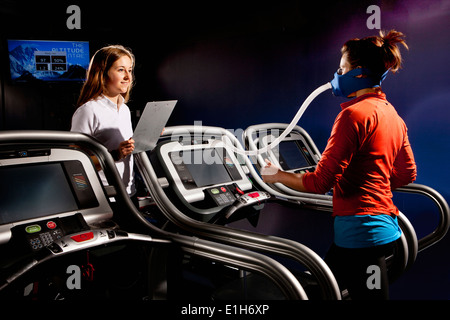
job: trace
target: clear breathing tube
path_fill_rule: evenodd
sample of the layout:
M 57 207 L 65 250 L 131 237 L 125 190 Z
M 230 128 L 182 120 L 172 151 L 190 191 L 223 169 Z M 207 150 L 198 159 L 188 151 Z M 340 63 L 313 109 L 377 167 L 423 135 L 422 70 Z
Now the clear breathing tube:
M 231 148 L 234 152 L 242 155 L 251 156 L 255 156 L 260 154 L 265 153 L 274 148 L 289 134 L 296 125 L 307 108 L 314 99 L 319 95 L 325 91 L 332 88 L 331 83 L 329 82 L 314 90 L 305 100 L 299 109 L 297 113 L 291 122 L 281 135 L 275 139 L 269 144 L 257 150 L 248 150 L 248 151 L 237 148 L 230 144 L 226 145 Z

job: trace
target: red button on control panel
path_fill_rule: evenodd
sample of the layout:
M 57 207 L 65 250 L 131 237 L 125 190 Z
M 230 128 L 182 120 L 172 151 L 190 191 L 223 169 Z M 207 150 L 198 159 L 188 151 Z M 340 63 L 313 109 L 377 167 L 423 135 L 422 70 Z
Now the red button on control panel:
M 256 198 L 259 197 L 259 193 L 257 192 L 252 192 L 254 193 L 249 193 L 248 196 L 252 198 Z
M 52 221 L 48 221 L 46 225 L 47 227 L 47 228 L 51 229 L 55 229 L 56 227 L 56 223 Z
M 82 234 L 71 236 L 71 239 L 77 242 L 82 242 L 93 239 L 94 237 L 94 236 L 93 232 L 87 232 Z

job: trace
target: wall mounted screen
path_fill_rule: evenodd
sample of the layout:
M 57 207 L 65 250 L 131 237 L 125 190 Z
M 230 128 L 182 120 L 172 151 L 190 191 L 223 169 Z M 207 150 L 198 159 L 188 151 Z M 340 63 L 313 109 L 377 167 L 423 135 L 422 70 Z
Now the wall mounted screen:
M 88 68 L 90 60 L 89 49 L 89 42 L 83 41 L 54 41 L 32 40 L 8 40 L 8 46 L 11 81 L 18 82 L 29 83 L 43 81 L 55 82 L 74 81 L 84 81 L 86 77 L 86 72 Z

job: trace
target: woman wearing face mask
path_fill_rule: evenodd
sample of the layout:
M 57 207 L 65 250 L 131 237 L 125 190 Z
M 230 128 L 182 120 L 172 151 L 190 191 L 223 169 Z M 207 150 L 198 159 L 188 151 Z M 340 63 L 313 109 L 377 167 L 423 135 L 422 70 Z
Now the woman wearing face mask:
M 402 60 L 398 44 L 407 47 L 402 33 L 392 30 L 386 34 L 382 32 L 377 36 L 348 40 L 341 49 L 342 56 L 339 69 L 331 83 L 334 94 L 354 99 L 341 104 L 342 110 L 335 120 L 329 140 L 314 173 L 295 174 L 282 171 L 269 163 L 264 169 L 272 174 L 262 174 L 266 183 L 279 182 L 299 191 L 324 194 L 333 188 L 334 241 L 325 259 L 335 275 L 341 287 L 348 289 L 351 299 L 388 299 L 389 295 L 385 256 L 392 252 L 395 241 L 399 241 L 401 233 L 397 220 L 398 210 L 392 200 L 392 190 L 414 181 L 416 176 L 416 166 L 407 133 L 407 127 L 394 108 L 387 100 L 380 86 L 389 71 L 395 73 L 400 69 Z M 377 282 L 381 286 L 366 285 L 374 269 L 370 266 L 378 266 L 381 278 Z
M 103 144 L 112 155 L 123 182 L 131 198 L 136 193 L 134 180 L 133 159 L 134 142 L 131 138 L 133 134 L 130 111 L 126 103 L 129 98 L 133 83 L 134 56 L 131 51 L 119 45 L 103 47 L 96 52 L 91 60 L 87 75 L 87 79 L 82 88 L 78 103 L 78 107 L 73 116 L 71 131 L 85 133 L 95 138 Z M 100 175 L 104 184 L 106 184 L 106 178 L 101 170 Z

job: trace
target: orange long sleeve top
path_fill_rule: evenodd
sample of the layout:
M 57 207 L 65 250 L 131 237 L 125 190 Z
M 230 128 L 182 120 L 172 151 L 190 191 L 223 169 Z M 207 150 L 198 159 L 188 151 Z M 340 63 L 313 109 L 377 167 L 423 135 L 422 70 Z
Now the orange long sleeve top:
M 303 177 L 303 184 L 308 191 L 316 193 L 327 193 L 333 186 L 333 216 L 342 216 L 368 214 L 391 214 L 398 215 L 398 210 L 392 200 L 392 191 L 396 188 L 414 181 L 417 173 L 413 154 L 407 134 L 407 127 L 392 105 L 386 99 L 385 94 L 380 92 L 366 94 L 345 103 L 341 104 L 342 110 L 336 118 L 329 140 L 315 171 L 311 173 L 306 173 Z

